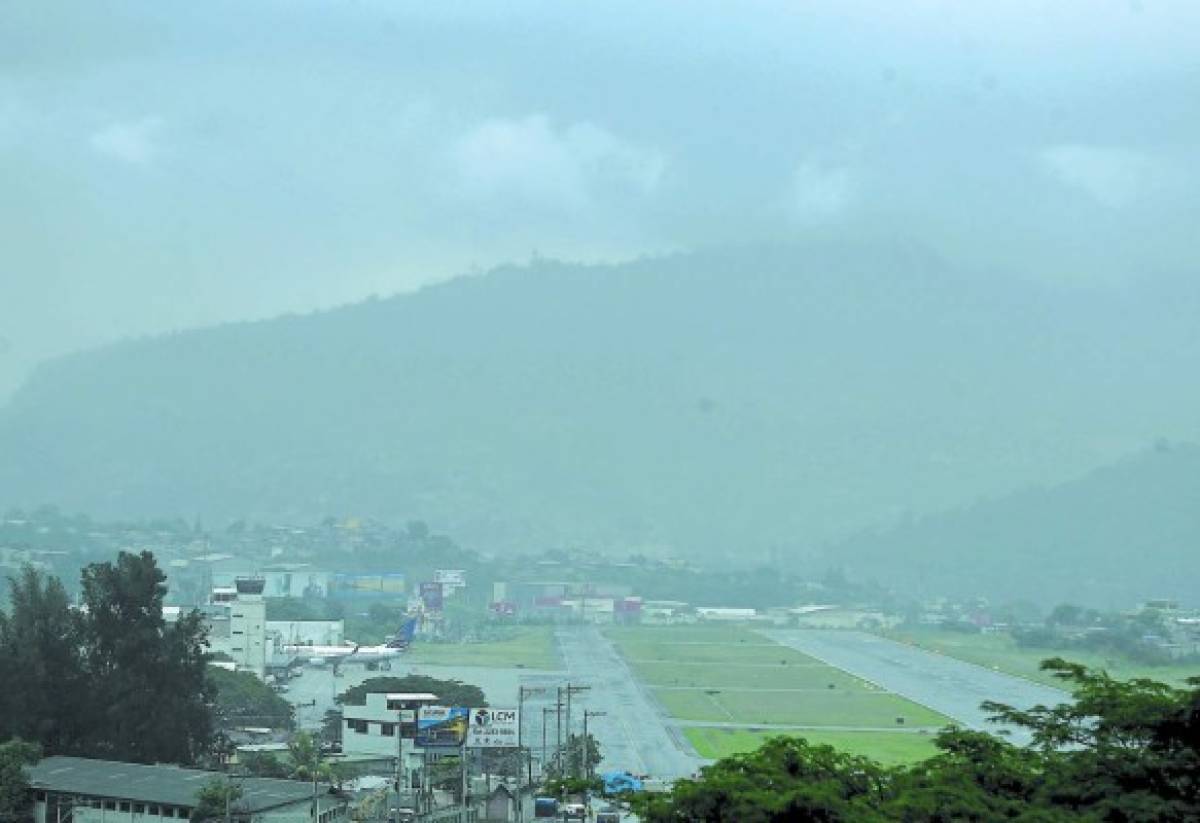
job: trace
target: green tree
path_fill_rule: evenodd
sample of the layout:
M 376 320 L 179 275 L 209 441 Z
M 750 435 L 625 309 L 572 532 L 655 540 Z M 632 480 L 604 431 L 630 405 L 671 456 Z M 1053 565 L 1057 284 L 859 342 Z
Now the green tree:
M 1178 689 L 1149 679 L 1115 680 L 1105 673 L 1054 657 L 1041 666 L 1069 684 L 1074 700 L 1054 707 L 1039 706 L 1024 711 L 999 703 L 985 703 L 997 721 L 1021 725 L 1033 731 L 1034 744 L 1041 750 L 1044 775 L 1038 802 L 1077 809 L 1104 820 L 1200 820 L 1200 678 L 1191 678 L 1189 689 Z
M 906 769 L 897 769 L 891 773 L 885 802 L 879 807 L 887 819 L 934 821 L 992 821 L 1019 817 L 1029 808 L 1040 785 L 1041 758 L 1036 753 L 1010 744 L 984 732 L 951 729 L 941 731 L 936 741 L 941 754 Z M 1039 820 L 1057 820 L 1057 815 L 1038 815 Z
M 633 797 L 630 804 L 645 823 L 679 823 L 683 821 L 714 821 L 718 823 L 765 823 L 769 821 L 873 821 L 886 819 L 879 810 L 886 795 L 887 771 L 869 759 L 839 752 L 828 745 L 815 746 L 800 738 L 772 737 L 755 752 L 736 755 L 704 768 L 699 778 L 678 780 L 669 794 L 640 794 Z
M 39 746 L 17 739 L 0 744 L 0 821 L 20 823 L 32 819 L 31 795 L 25 770 L 25 766 L 36 763 L 40 757 Z
M 241 787 L 227 778 L 214 777 L 197 792 L 195 805 L 189 819 L 195 823 L 216 823 L 240 812 L 240 801 L 243 796 L 243 791 Z
M 247 752 L 238 756 L 240 765 L 248 774 L 258 777 L 287 778 L 292 776 L 292 769 L 274 754 L 269 752 Z
M 238 672 L 209 666 L 206 674 L 214 695 L 217 720 L 222 726 L 245 725 L 263 726 L 290 730 L 294 724 L 294 707 L 268 686 L 249 672 Z
M 79 695 L 88 693 L 82 650 L 86 642 L 78 615 L 71 611 L 67 595 L 58 578 L 45 578 L 27 566 L 17 579 L 10 579 L 11 616 L 0 615 L 0 726 L 0 739 L 14 736 L 37 741 L 50 753 L 73 753 L 80 749 L 88 718 L 79 700 L 61 700 L 63 694 Z
M 556 765 L 552 765 L 548 768 L 548 772 L 555 777 L 569 777 L 574 779 L 587 778 L 602 759 L 601 751 L 598 741 L 589 733 L 586 738 L 582 735 L 574 734 L 569 735 L 562 758 L 562 774 L 559 773 Z
M 1024 748 L 982 732 L 946 729 L 937 736 L 938 755 L 913 765 L 886 770 L 870 761 L 797 739 L 773 738 L 756 752 L 725 759 L 703 770 L 697 779 L 678 781 L 669 794 L 637 796 L 631 802 L 644 821 L 768 821 L 801 820 L 850 821 L 988 821 L 1010 819 L 1030 821 L 1200 821 L 1200 677 L 1192 680 L 1188 689 L 1178 689 L 1149 680 L 1116 681 L 1105 673 L 1054 658 L 1042 664 L 1068 683 L 1074 699 L 1060 705 L 1019 710 L 999 703 L 985 704 L 996 721 L 1030 729 L 1034 744 Z
M 300 732 L 293 736 L 287 745 L 292 768 L 292 775 L 298 779 L 309 780 L 323 777 L 328 773 L 322 767 L 319 749 L 313 736 L 307 732 Z
M 163 619 L 162 606 L 166 580 L 149 551 L 137 555 L 121 552 L 115 563 L 96 563 L 85 568 L 82 575 L 83 596 L 87 609 L 83 619 L 90 704 L 95 722 L 87 749 L 95 755 L 139 762 L 196 762 L 208 749 L 212 740 L 211 687 L 206 671 L 205 630 L 199 613 L 194 611 L 168 626 Z
M 371 678 L 358 685 L 348 689 L 336 698 L 337 702 L 342 705 L 364 705 L 367 693 L 407 692 L 412 693 L 429 693 L 437 695 L 441 705 L 481 708 L 488 706 L 483 692 L 479 687 L 456 680 L 443 680 L 421 675 L 408 675 L 401 677 L 388 676 Z

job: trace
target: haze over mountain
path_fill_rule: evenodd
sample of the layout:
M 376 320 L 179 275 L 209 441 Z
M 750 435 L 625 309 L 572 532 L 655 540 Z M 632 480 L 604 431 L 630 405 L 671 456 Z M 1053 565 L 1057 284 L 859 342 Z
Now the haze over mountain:
M 180 514 L 214 523 L 241 517 L 309 521 L 326 514 L 423 519 L 486 551 L 574 544 L 620 551 L 645 549 L 750 562 L 782 549 L 813 558 L 827 541 L 1040 483 L 1059 483 L 1164 438 L 1197 439 L 1200 293 L 1186 281 L 1113 285 L 1053 285 L 959 269 L 916 246 L 831 239 L 787 246 L 751 247 L 591 266 L 539 261 L 326 312 L 132 340 L 45 363 L 0 413 L 0 499 L 11 505 L 47 502 L 101 516 Z
M 1200 211 L 1200 76 L 1195 67 L 1200 5 L 1193 0 L 1004 0 L 999 2 L 832 0 L 673 3 L 617 0 L 602 3 L 355 0 L 175 3 L 135 0 L 5 4 L 0 27 L 0 403 L 45 358 L 134 336 L 314 310 L 414 288 L 539 252 L 558 259 L 607 262 L 710 245 L 793 239 L 819 228 L 913 238 L 956 260 L 1056 282 L 1130 282 L 1194 266 Z
M 836 546 L 829 556 L 850 574 L 869 577 L 915 596 L 984 596 L 996 599 L 1039 601 L 1044 607 L 1066 602 L 1111 609 L 1127 608 L 1146 599 L 1167 598 L 1191 601 L 1200 572 L 1200 446 L 1161 444 L 1153 449 L 1097 470 L 1083 478 L 1051 488 L 1034 489 L 917 521 L 881 533 L 859 535 Z

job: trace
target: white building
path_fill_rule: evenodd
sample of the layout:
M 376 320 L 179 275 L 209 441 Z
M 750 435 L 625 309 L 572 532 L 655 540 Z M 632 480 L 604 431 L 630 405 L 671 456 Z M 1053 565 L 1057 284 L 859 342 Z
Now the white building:
M 342 750 L 345 755 L 368 755 L 393 758 L 402 757 L 402 768 L 407 774 L 415 771 L 421 767 L 421 750 L 416 749 L 414 741 L 416 735 L 417 713 L 420 706 L 437 704 L 439 698 L 431 693 L 367 693 L 364 705 L 343 705 L 343 723 Z
M 697 607 L 694 612 L 701 621 L 729 621 L 734 622 L 755 620 L 758 616 L 757 611 L 752 608 L 706 607 Z
M 267 657 L 266 622 L 266 603 L 262 596 L 263 582 L 257 578 L 238 578 L 234 587 L 213 589 L 212 604 L 217 613 L 210 619 L 210 634 L 209 643 L 211 652 L 228 654 L 238 670 L 251 672 L 261 679 L 265 677 Z
M 33 795 L 35 823 L 56 823 L 69 820 L 73 823 L 158 823 L 188 820 L 198 801 L 197 794 L 212 781 L 230 779 L 224 774 L 167 765 L 145 765 L 103 760 L 56 756 L 44 759 L 28 769 L 30 788 Z M 240 823 L 336 823 L 347 819 L 345 801 L 325 791 L 314 791 L 313 785 L 307 782 L 264 778 L 235 777 L 231 780 L 242 789 L 242 794 L 231 814 L 231 819 Z

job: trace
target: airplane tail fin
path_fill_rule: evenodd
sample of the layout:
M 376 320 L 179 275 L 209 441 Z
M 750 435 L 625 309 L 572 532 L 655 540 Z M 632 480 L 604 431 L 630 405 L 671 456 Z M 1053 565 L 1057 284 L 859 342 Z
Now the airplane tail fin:
M 416 626 L 416 618 L 410 618 L 402 624 L 397 635 L 392 638 L 387 645 L 392 648 L 396 648 L 403 649 L 408 647 L 411 643 L 415 634 Z

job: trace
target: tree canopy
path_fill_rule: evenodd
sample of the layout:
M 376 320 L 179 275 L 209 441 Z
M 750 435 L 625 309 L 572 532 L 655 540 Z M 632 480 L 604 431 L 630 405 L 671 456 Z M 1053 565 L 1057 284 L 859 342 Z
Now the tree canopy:
M 1116 681 L 1104 673 L 1053 658 L 1042 665 L 1072 685 L 1074 699 L 1066 704 L 1022 710 L 996 703 L 987 704 L 995 721 L 1030 728 L 1035 744 L 1022 748 L 987 733 L 948 728 L 937 735 L 938 755 L 910 766 L 885 768 L 869 759 L 810 744 L 801 738 L 774 737 L 756 751 L 724 759 L 702 770 L 698 778 L 679 780 L 668 794 L 636 796 L 632 804 L 646 823 L 694 821 L 887 821 L 1034 820 L 1175 821 L 1200 819 L 1200 677 L 1184 690 L 1148 680 Z
M 437 695 L 442 705 L 482 708 L 488 705 L 482 689 L 458 680 L 443 680 L 423 675 L 407 675 L 402 677 L 389 676 L 371 678 L 358 685 L 351 687 L 337 697 L 337 703 L 344 705 L 360 705 L 365 703 L 367 694 L 392 692 L 429 693 Z
M 83 570 L 81 583 L 83 608 L 74 611 L 60 582 L 27 569 L 11 583 L 10 612 L 0 623 L 0 740 L 14 735 L 40 742 L 48 754 L 69 754 L 144 762 L 195 763 L 208 753 L 212 738 L 211 686 L 206 676 L 205 630 L 199 614 L 195 611 L 168 625 L 162 616 L 165 578 L 149 551 L 137 555 L 121 552 L 115 562 L 92 563 Z
M 232 671 L 217 667 L 209 667 L 207 675 L 214 694 L 217 719 L 222 725 L 242 725 L 265 726 L 290 730 L 294 724 L 294 710 L 291 704 L 251 673 Z
M 17 739 L 0 744 L 0 821 L 16 821 L 26 819 L 29 815 L 31 800 L 28 781 L 24 770 L 25 766 L 36 762 L 40 757 L 39 746 Z

